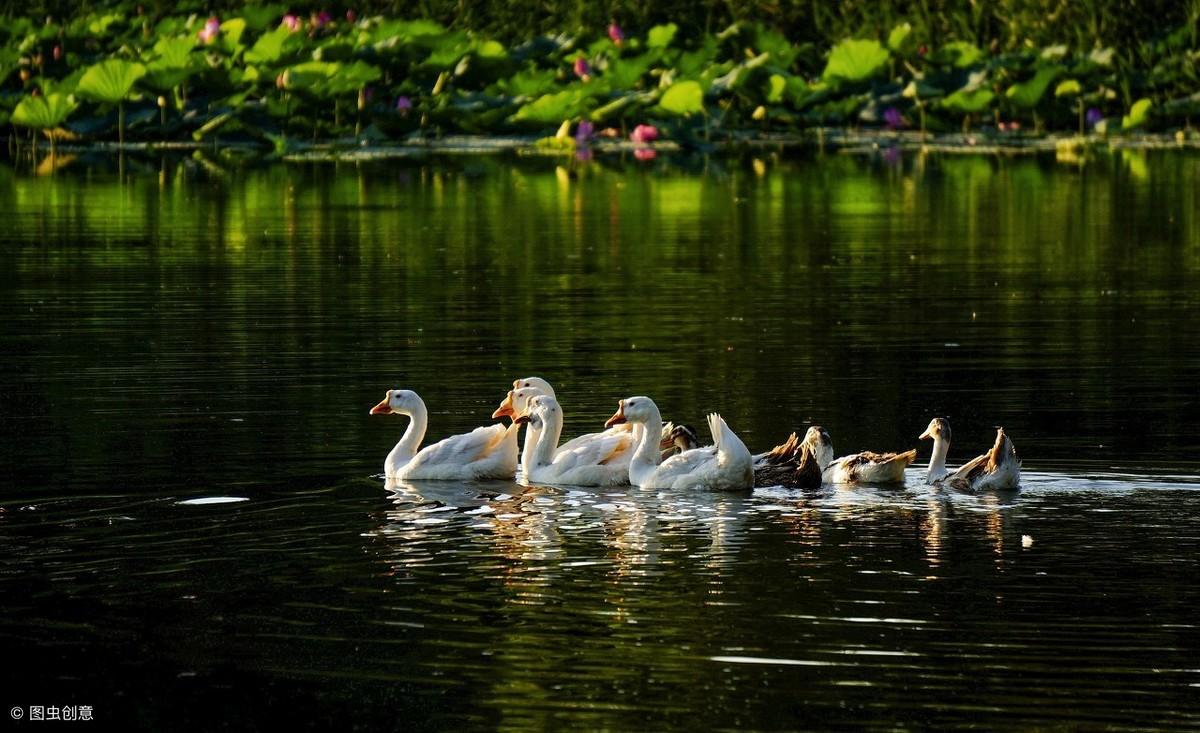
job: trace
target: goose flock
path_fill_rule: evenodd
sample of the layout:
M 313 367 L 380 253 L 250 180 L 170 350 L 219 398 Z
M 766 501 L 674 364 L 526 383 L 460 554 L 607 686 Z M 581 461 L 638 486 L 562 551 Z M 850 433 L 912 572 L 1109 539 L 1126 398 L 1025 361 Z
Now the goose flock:
M 868 483 L 904 483 L 905 469 L 916 460 L 917 450 L 889 453 L 863 452 L 836 458 L 829 433 L 820 426 L 809 427 L 802 440 L 794 433 L 770 451 L 754 455 L 718 413 L 706 417 L 713 445 L 702 446 L 695 430 L 684 424 L 664 423 L 658 406 L 646 395 L 620 399 L 616 413 L 605 422 L 605 431 L 585 434 L 559 444 L 565 419 L 553 387 L 539 376 L 517 379 L 491 418 L 509 417 L 510 423 L 489 425 L 421 447 L 428 426 L 428 412 L 422 399 L 412 390 L 391 389 L 369 414 L 398 414 L 410 417 L 404 434 L 385 459 L 384 472 L 390 480 L 441 480 L 518 479 L 534 484 L 585 486 L 631 485 L 642 488 L 743 490 L 758 486 L 817 488 L 825 484 Z M 920 438 L 934 441 L 925 482 L 965 491 L 1015 489 L 1019 486 L 1021 461 L 1003 428 L 998 428 L 993 448 L 951 472 L 946 466 L 951 433 L 947 419 L 934 417 Z M 524 446 L 517 450 L 520 427 L 525 427 Z

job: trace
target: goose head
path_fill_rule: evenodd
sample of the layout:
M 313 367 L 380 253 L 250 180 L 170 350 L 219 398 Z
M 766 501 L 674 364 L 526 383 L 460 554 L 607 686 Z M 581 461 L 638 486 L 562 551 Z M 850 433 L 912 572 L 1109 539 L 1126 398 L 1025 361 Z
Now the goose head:
M 422 402 L 414 391 L 401 389 L 392 389 L 387 391 L 383 400 L 370 409 L 369 414 L 374 415 L 399 414 L 410 415 Z
M 930 422 L 926 429 L 919 437 L 919 439 L 932 439 L 936 440 L 940 439 L 949 442 L 951 437 L 951 430 L 948 422 L 945 418 L 935 417 Z
M 493 413 L 493 420 L 506 416 L 514 419 L 527 412 L 530 400 L 545 393 L 538 389 L 530 386 L 508 391 L 505 399 Z
M 813 456 L 822 468 L 832 462 L 834 452 L 830 435 L 823 427 L 813 425 L 806 431 L 803 444 L 808 446 Z
M 659 413 L 656 405 L 650 398 L 643 396 L 636 396 L 620 400 L 617 412 L 605 422 L 606 429 L 614 425 L 627 423 L 644 424 L 655 418 Z M 655 430 L 660 429 L 656 425 Z
M 518 390 L 524 388 L 530 388 L 537 389 L 540 393 L 552 396 L 556 396 L 555 391 L 548 381 L 540 377 L 534 376 L 514 380 L 513 385 L 513 390 Z
M 513 420 L 518 424 L 528 423 L 535 428 L 540 429 L 548 422 L 561 415 L 561 408 L 554 396 L 539 394 L 528 398 L 524 411 Z

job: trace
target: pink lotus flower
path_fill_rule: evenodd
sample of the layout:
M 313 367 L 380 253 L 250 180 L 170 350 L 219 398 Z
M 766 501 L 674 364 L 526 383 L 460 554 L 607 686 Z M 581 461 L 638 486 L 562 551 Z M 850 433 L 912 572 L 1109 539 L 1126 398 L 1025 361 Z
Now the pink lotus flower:
M 652 148 L 638 148 L 634 150 L 634 155 L 637 160 L 642 161 L 646 161 L 655 159 L 657 155 L 657 151 Z
M 407 96 L 402 95 L 397 97 L 395 104 L 396 111 L 402 116 L 406 116 L 413 107 L 413 101 Z
M 291 33 L 301 30 L 302 22 L 298 16 L 289 13 L 284 15 L 282 19 L 281 24 L 287 27 Z
M 317 29 L 322 28 L 330 23 L 333 17 L 326 11 L 320 11 L 322 12 L 312 14 L 312 25 Z
M 611 41 L 618 46 L 622 44 L 625 39 L 625 35 L 620 26 L 615 23 L 611 23 L 607 28 L 608 35 Z
M 573 68 L 575 75 L 586 81 L 588 80 L 591 70 L 590 65 L 584 57 L 579 57 L 575 59 Z
M 61 45 L 54 46 L 52 54 L 55 61 L 61 60 L 63 55 L 63 50 Z
M 659 134 L 657 128 L 651 125 L 637 125 L 630 135 L 630 140 L 637 144 L 649 143 L 657 140 Z
M 357 17 L 356 13 L 353 9 L 348 9 L 345 14 L 346 21 L 352 24 L 356 21 Z
M 220 35 L 220 22 L 218 17 L 212 16 L 207 20 L 203 29 L 198 33 L 198 37 L 201 42 L 205 44 L 210 44 Z

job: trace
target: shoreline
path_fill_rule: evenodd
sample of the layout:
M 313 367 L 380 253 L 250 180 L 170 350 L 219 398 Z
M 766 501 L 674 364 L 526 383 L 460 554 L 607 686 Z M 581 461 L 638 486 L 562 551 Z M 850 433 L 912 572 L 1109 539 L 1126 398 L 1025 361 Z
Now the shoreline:
M 1200 133 L 1188 132 L 1108 136 L 1096 134 L 997 135 L 990 133 L 922 134 L 918 132 L 864 131 L 841 128 L 817 128 L 798 134 L 759 134 L 735 133 L 725 139 L 713 141 L 690 141 L 686 144 L 668 140 L 637 144 L 624 140 L 597 140 L 588 147 L 593 154 L 606 156 L 652 149 L 656 155 L 699 154 L 733 155 L 763 152 L 775 153 L 800 152 L 823 154 L 872 155 L 894 150 L 904 153 L 1005 156 L 1018 156 L 1051 153 L 1068 156 L 1097 150 L 1200 150 Z M 135 155 L 176 152 L 204 152 L 234 154 L 291 162 L 388 160 L 425 157 L 431 155 L 488 155 L 509 154 L 537 157 L 573 157 L 577 150 L 572 140 L 556 145 L 554 139 L 536 136 L 448 135 L 434 138 L 416 137 L 385 144 L 350 139 L 292 143 L 285 153 L 274 152 L 267 144 L 242 141 L 221 143 L 182 141 L 77 144 L 64 142 L 57 145 L 58 156 L 85 154 Z M 27 144 L 9 147 L 9 160 L 25 158 L 34 150 Z M 39 160 L 50 156 L 49 144 L 38 144 Z

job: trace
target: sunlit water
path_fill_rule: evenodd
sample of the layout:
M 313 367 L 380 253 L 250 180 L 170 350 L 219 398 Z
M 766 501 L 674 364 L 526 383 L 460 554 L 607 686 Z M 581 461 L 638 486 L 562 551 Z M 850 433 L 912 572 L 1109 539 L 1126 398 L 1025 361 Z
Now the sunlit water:
M 1180 729 L 1200 727 L 1200 416 L 1200 156 L 1126 153 L 1075 168 L 1049 160 L 935 159 L 703 160 L 558 168 L 553 161 L 455 160 L 356 166 L 270 167 L 222 173 L 188 159 L 127 163 L 123 177 L 101 160 L 41 178 L 0 168 L 1 307 L 0 643 L 4 699 L 10 706 L 91 704 L 96 718 L 150 728 L 259 728 L 275 722 L 315 728 L 787 728 Z M 385 484 L 378 473 L 405 420 L 366 415 L 387 387 L 415 388 L 431 407 L 431 439 L 483 425 L 515 376 L 551 378 L 567 413 L 566 435 L 598 428 L 621 396 L 651 394 L 668 417 L 700 424 L 716 408 L 755 450 L 817 420 L 831 431 L 838 451 L 909 448 L 935 413 L 954 424 L 951 464 L 974 457 L 1003 423 L 1026 461 L 1021 491 L 973 496 L 927 488 L 914 467 L 905 486 L 727 493 L 526 487 L 510 482 Z

